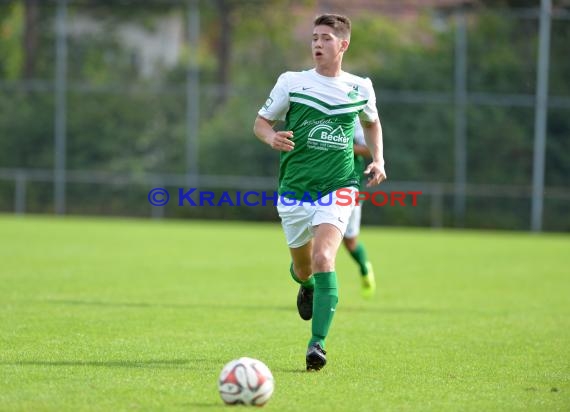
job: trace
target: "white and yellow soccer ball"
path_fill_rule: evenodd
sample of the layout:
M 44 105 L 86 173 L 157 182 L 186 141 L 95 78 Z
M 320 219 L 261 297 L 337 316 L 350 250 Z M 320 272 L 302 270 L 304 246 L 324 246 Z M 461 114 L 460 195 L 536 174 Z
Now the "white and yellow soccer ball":
M 231 361 L 224 366 L 219 376 L 218 383 L 218 387 L 221 398 L 226 404 L 231 405 L 241 404 L 246 405 L 263 406 L 272 396 L 274 389 L 274 379 L 270 370 L 262 361 L 247 357 L 243 357 Z

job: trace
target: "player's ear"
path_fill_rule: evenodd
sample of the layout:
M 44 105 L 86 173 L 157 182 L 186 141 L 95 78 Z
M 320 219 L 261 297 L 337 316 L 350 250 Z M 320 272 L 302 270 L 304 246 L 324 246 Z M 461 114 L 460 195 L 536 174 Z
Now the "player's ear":
M 341 51 L 344 52 L 348 49 L 349 43 L 350 43 L 348 39 L 343 39 L 341 42 Z

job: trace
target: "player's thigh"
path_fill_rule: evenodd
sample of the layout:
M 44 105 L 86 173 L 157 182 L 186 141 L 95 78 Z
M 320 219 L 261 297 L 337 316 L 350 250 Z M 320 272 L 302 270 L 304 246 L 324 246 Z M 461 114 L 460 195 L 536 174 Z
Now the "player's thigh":
M 312 266 L 313 272 L 329 272 L 335 270 L 335 265 L 336 255 L 343 238 L 342 232 L 337 226 L 327 223 L 323 223 L 314 228 L 314 234 L 312 256 Z

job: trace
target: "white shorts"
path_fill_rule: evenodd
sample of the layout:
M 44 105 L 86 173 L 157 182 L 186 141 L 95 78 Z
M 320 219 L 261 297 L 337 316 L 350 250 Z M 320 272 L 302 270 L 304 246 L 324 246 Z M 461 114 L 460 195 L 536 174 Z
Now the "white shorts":
M 360 232 L 361 219 L 362 209 L 362 203 L 354 207 L 351 215 L 349 218 L 347 227 L 344 236 L 346 238 L 354 238 L 358 236 Z
M 308 243 L 314 237 L 314 227 L 324 223 L 331 224 L 338 228 L 342 236 L 344 236 L 348 222 L 354 206 L 354 200 L 347 205 L 346 196 L 349 195 L 353 200 L 358 189 L 351 187 L 343 189 L 343 197 L 340 201 L 343 205 L 336 204 L 338 199 L 336 192 L 329 194 L 314 202 L 301 202 L 298 200 L 279 197 L 277 204 L 277 210 L 281 220 L 287 243 L 290 248 L 298 248 Z

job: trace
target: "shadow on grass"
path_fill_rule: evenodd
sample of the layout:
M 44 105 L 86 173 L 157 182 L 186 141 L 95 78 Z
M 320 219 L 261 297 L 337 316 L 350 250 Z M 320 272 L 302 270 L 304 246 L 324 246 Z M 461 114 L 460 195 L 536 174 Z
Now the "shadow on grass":
M 46 301 L 53 304 L 81 306 L 117 307 L 128 308 L 166 308 L 189 309 L 197 309 L 201 310 L 205 309 L 218 310 L 246 310 L 261 311 L 265 310 L 278 311 L 292 311 L 297 309 L 293 304 L 285 306 L 275 305 L 246 305 L 226 304 L 196 303 L 161 303 L 139 302 L 116 302 L 110 301 L 88 300 L 50 299 Z
M 277 368 L 273 368 L 272 371 L 276 373 L 282 373 L 301 374 L 305 374 L 310 373 L 303 369 L 287 369 Z
M 240 310 L 263 311 L 297 311 L 294 301 L 291 305 L 250 305 L 198 303 L 162 303 L 140 302 L 120 302 L 93 300 L 52 299 L 51 299 L 46 301 L 53 304 L 83 306 L 115 307 L 128 308 L 165 308 L 196 309 L 201 310 L 205 309 L 214 310 Z M 393 314 L 401 315 L 404 314 L 432 314 L 438 312 L 437 310 L 417 307 L 393 307 L 369 306 L 365 305 L 357 306 L 339 306 L 339 311 L 384 314 L 388 315 Z
M 57 367 L 80 366 L 106 367 L 113 368 L 130 368 L 175 369 L 202 369 L 205 367 L 199 364 L 207 362 L 216 362 L 215 360 L 209 359 L 152 359 L 148 360 L 119 360 L 99 361 L 77 360 L 52 360 L 54 361 L 39 360 L 17 361 L 13 362 L 1 361 L 0 365 L 23 366 L 50 366 Z
M 373 313 L 389 315 L 402 315 L 411 314 L 409 315 L 423 314 L 427 315 L 436 313 L 441 311 L 430 308 L 412 307 L 391 307 L 369 306 L 339 306 L 338 311 L 353 312 L 369 313 Z
M 228 406 L 221 401 L 220 402 L 206 403 L 186 403 L 180 406 L 184 407 L 188 407 L 188 410 L 193 410 L 193 408 L 214 408 L 214 407 L 218 408 L 222 408 Z

